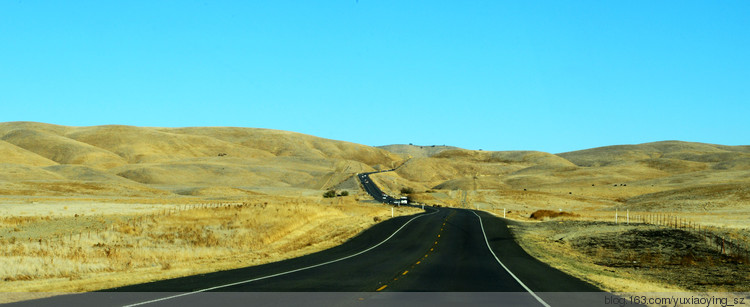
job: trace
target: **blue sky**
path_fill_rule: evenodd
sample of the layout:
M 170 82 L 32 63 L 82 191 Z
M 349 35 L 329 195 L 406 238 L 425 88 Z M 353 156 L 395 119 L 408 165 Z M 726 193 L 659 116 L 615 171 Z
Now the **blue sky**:
M 169 127 L 196 126 L 231 126 L 281 129 L 369 145 L 404 143 L 450 145 L 483 150 L 537 150 L 555 153 L 601 146 L 668 140 L 678 140 L 735 145 L 750 145 L 750 1 L 355 1 L 22 1 L 0 1 L 0 121 L 33 121 L 76 126 L 112 124 Z

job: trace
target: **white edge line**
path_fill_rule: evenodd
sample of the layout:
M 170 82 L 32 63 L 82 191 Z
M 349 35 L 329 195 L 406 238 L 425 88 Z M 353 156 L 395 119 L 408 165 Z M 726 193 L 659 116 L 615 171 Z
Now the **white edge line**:
M 549 307 L 551 306 L 544 301 L 538 296 L 529 288 L 514 274 L 509 270 L 509 268 L 504 265 L 497 256 L 492 249 L 488 241 L 483 225 L 482 219 L 476 212 L 472 211 L 470 211 L 478 217 L 484 238 L 488 248 L 491 253 L 498 263 L 518 282 L 522 287 L 545 307 Z
M 275 277 L 289 274 L 309 269 L 326 265 L 348 259 L 360 255 L 373 249 L 383 244 L 394 236 L 408 224 L 417 218 L 438 213 L 437 209 L 436 211 L 428 214 L 421 214 L 410 219 L 383 241 L 367 249 L 354 254 L 337 259 L 322 263 L 284 272 L 252 279 L 203 289 L 179 294 L 162 298 L 142 302 L 126 305 L 123 307 L 131 307 L 154 303 L 167 300 L 198 293 L 205 292 L 237 285 Z

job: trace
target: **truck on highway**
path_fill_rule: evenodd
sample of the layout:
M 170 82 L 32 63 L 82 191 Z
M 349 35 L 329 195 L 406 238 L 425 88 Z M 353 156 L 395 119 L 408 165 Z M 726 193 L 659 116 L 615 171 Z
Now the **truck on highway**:
M 399 204 L 405 205 L 408 204 L 408 198 L 404 196 L 405 197 L 401 197 L 399 201 Z

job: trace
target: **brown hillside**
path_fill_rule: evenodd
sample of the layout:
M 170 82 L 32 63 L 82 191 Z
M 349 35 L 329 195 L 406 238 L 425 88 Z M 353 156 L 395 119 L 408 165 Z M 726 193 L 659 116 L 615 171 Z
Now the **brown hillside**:
M 730 184 L 718 184 L 698 186 L 686 188 L 680 188 L 659 192 L 640 195 L 627 200 L 628 207 L 638 210 L 660 210 L 678 208 L 682 211 L 694 211 L 710 213 L 717 209 L 727 207 L 733 207 L 750 204 L 750 184 L 746 183 L 741 184 L 735 183 Z
M 92 187 L 96 185 L 108 185 L 139 186 L 133 189 L 148 192 L 155 188 L 183 195 L 204 196 L 213 193 L 226 196 L 245 195 L 243 187 L 256 187 L 323 189 L 335 186 L 359 172 L 373 171 L 375 167 L 392 167 L 400 163 L 401 158 L 384 150 L 357 144 L 320 138 L 297 133 L 264 129 L 221 127 L 167 128 L 152 128 L 115 125 L 87 127 L 71 127 L 29 122 L 0 123 L 0 164 L 5 172 L 0 179 L 6 181 L 6 187 L 16 186 L 24 190 L 23 195 L 44 195 L 44 190 L 58 196 L 67 192 L 78 195 L 74 190 L 76 186 L 82 187 L 82 194 L 109 195 L 117 191 L 109 186 Z M 28 181 L 48 182 L 36 192 L 29 192 Z M 67 183 L 71 188 L 62 188 Z M 87 186 L 79 185 L 87 181 Z
M 65 179 L 79 181 L 102 182 L 106 182 L 115 184 L 120 183 L 134 184 L 135 182 L 130 181 L 122 177 L 114 175 L 104 171 L 80 165 L 56 165 L 43 168 L 45 170 L 58 175 Z
M 440 189 L 471 189 L 467 187 L 475 187 L 483 189 L 504 189 L 511 185 L 527 185 L 527 176 L 519 182 L 518 176 L 510 182 L 504 181 L 514 174 L 521 175 L 525 173 L 542 173 L 546 174 L 558 170 L 575 170 L 577 166 L 563 158 L 547 153 L 531 151 L 513 151 L 493 152 L 457 149 L 443 151 L 429 158 L 415 158 L 410 160 L 402 167 L 397 170 L 398 174 L 404 178 L 413 181 L 422 182 Z M 556 180 L 535 180 L 536 184 L 556 182 Z M 474 181 L 473 177 L 482 178 L 478 183 Z
M 59 135 L 63 135 L 72 129 L 75 129 L 75 127 L 71 127 L 51 124 L 34 122 L 4 122 L 0 124 L 0 135 L 4 135 L 12 130 L 23 129 L 32 130 L 52 134 Z
M 122 158 L 113 153 L 97 147 L 48 132 L 38 130 L 24 129 L 14 129 L 3 135 L 1 139 L 51 160 L 61 164 L 80 164 L 103 168 L 109 168 L 118 166 L 127 163 Z
M 13 144 L 0 140 L 0 157 L 2 157 L 2 163 L 21 164 L 25 165 L 40 166 L 56 165 L 58 163 L 32 152 L 19 147 Z
M 507 189 L 511 187 L 500 177 L 494 176 L 479 176 L 477 177 L 465 177 L 456 179 L 452 179 L 435 186 L 436 189 L 455 190 L 472 190 L 495 189 Z
M 394 145 L 377 146 L 377 148 L 383 149 L 406 158 L 412 157 L 413 158 L 422 158 L 431 157 L 444 151 L 451 150 L 460 149 L 460 148 L 451 146 L 447 146 L 431 145 L 427 146 L 415 145 L 405 145 L 398 144 Z
M 224 141 L 215 138 L 198 135 L 188 135 L 161 131 L 151 128 L 147 128 L 127 126 L 98 126 L 79 128 L 65 135 L 71 138 L 106 150 L 120 156 L 130 163 L 143 163 L 169 161 L 189 158 L 206 157 L 213 157 L 223 154 L 234 157 L 254 158 L 269 157 L 273 156 L 271 153 Z
M 734 170 L 743 171 L 750 170 L 750 157 L 743 157 L 741 158 L 731 159 L 731 160 L 719 162 L 713 165 L 713 169 L 720 170 Z
M 449 190 L 469 191 L 470 198 L 481 206 L 500 206 L 524 210 L 531 204 L 539 209 L 584 208 L 613 208 L 619 206 L 626 209 L 652 211 L 695 211 L 710 203 L 727 212 L 740 212 L 725 222 L 732 224 L 742 219 L 747 209 L 747 201 L 741 197 L 725 196 L 719 187 L 750 186 L 750 160 L 748 146 L 730 146 L 672 141 L 634 145 L 611 146 L 555 155 L 546 153 L 522 151 L 489 152 L 458 149 L 442 151 L 430 157 L 413 158 L 396 171 L 389 180 L 394 183 L 403 180 L 414 185 L 421 184 L 435 191 L 432 196 L 445 198 L 446 203 L 460 201 L 456 197 L 465 193 L 453 193 Z
M 674 141 L 666 141 L 633 145 L 624 145 L 610 146 L 557 154 L 562 157 L 580 166 L 600 166 L 610 164 L 619 161 L 634 161 L 663 158 L 700 162 L 718 162 L 745 157 L 750 157 L 750 149 L 746 146 L 730 146 Z
M 64 177 L 54 172 L 46 170 L 44 168 L 18 164 L 0 163 L 0 181 L 15 182 L 31 180 L 62 180 Z
M 304 170 L 298 170 L 280 167 L 269 160 L 267 166 L 254 164 L 245 165 L 204 162 L 183 162 L 161 163 L 154 164 L 150 163 L 127 165 L 113 170 L 117 175 L 140 183 L 147 184 L 181 186 L 211 186 L 248 187 L 254 186 L 265 187 L 278 187 L 299 186 L 304 187 L 304 183 L 309 181 L 317 175 L 321 176 L 326 173 L 322 171 L 316 173 L 312 166 Z M 261 160 L 256 163 L 263 163 Z
M 52 191 L 54 195 L 75 194 L 112 195 L 121 186 L 147 194 L 171 193 L 185 196 L 226 195 L 244 195 L 246 191 L 266 188 L 285 193 L 285 189 L 303 189 L 322 190 L 332 188 L 359 189 L 353 174 L 402 165 L 395 172 L 380 175 L 386 189 L 397 190 L 404 186 L 425 190 L 545 191 L 549 193 L 581 194 L 619 202 L 641 195 L 695 187 L 750 182 L 750 146 L 729 146 L 671 141 L 632 145 L 610 146 L 554 155 L 535 151 L 476 151 L 444 146 L 383 145 L 389 150 L 291 132 L 265 129 L 224 127 L 155 128 L 123 126 L 70 127 L 28 122 L 0 123 L 0 178 L 7 192 L 16 187 L 27 189 L 38 186 L 37 194 Z M 86 189 L 75 193 L 76 185 Z M 413 157 L 405 163 L 402 157 Z M 613 189 L 627 184 L 628 188 Z
M 576 166 L 565 159 L 555 155 L 547 153 L 534 151 L 476 151 L 460 149 L 455 150 L 447 150 L 433 156 L 435 158 L 455 159 L 486 163 L 525 163 L 531 165 L 547 165 Z
M 293 156 L 309 158 L 338 159 L 357 161 L 371 166 L 380 165 L 389 165 L 402 159 L 387 151 L 363 145 L 348 142 L 332 140 L 317 137 L 293 132 L 266 129 L 221 127 L 208 127 L 206 128 L 192 128 L 162 129 L 178 134 L 190 134 L 207 136 L 218 139 L 269 152 L 277 156 Z

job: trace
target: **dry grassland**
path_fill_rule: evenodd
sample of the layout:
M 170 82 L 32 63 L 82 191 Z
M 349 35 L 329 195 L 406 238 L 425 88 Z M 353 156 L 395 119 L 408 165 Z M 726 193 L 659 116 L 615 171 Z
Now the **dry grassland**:
M 702 232 L 650 225 L 628 225 L 624 223 L 550 220 L 542 223 L 518 222 L 510 226 L 519 243 L 531 255 L 569 274 L 590 282 L 607 291 L 620 292 L 746 292 L 750 289 L 750 267 L 746 250 L 737 255 L 722 250 L 720 244 L 707 238 Z M 729 230 L 709 230 L 709 234 L 722 234 L 748 246 L 749 233 Z
M 137 210 L 132 204 L 109 204 L 98 210 L 96 205 L 79 202 L 52 204 L 37 204 L 34 213 L 22 205 L 3 209 L 17 212 L 0 219 L 1 246 L 0 257 L 0 292 L 68 292 L 89 291 L 161 279 L 266 263 L 299 256 L 328 248 L 342 243 L 380 220 L 390 218 L 391 207 L 358 202 L 352 197 L 322 201 L 318 198 L 258 197 L 235 203 L 141 204 Z M 421 211 L 411 208 L 397 208 L 396 215 L 414 214 Z M 17 295 L 8 295 L 5 299 L 23 299 Z

